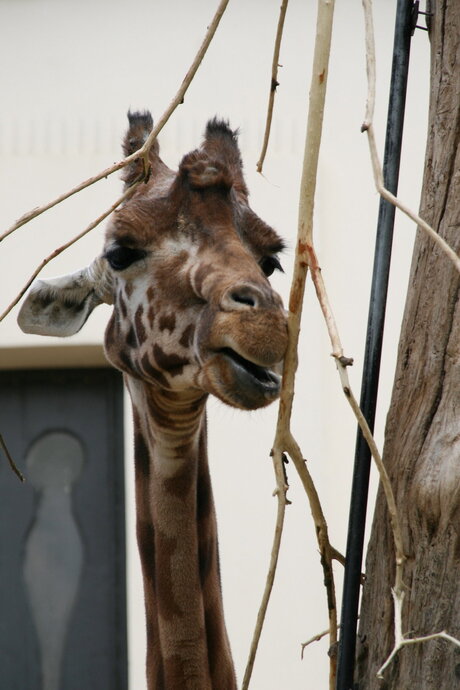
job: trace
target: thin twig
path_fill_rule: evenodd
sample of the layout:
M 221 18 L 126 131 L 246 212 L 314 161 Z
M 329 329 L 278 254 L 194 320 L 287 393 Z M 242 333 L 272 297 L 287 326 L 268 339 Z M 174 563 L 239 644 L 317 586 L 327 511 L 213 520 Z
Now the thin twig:
M 314 642 L 319 641 L 324 637 L 329 634 L 329 628 L 327 628 L 327 629 L 315 635 L 305 642 L 301 644 L 301 657 L 302 661 L 303 659 L 305 648 Z M 337 625 L 338 629 L 340 628 L 340 625 Z
M 86 188 L 92 185 L 102 179 L 107 177 L 123 167 L 133 160 L 138 157 L 137 153 L 115 164 L 96 175 L 91 177 L 49 202 L 41 206 L 37 207 L 26 213 L 19 219 L 6 231 L 0 237 L 0 242 L 21 227 L 40 215 L 45 212 Z
M 7 446 L 1 433 L 0 434 L 0 447 L 2 448 L 11 468 L 21 482 L 25 482 L 25 477 L 20 471 L 14 461 L 9 451 Z
M 275 95 L 278 84 L 279 86 L 278 77 L 279 57 L 281 43 L 288 0 L 283 0 L 281 4 L 273 55 L 271 75 L 270 87 L 265 129 L 263 143 L 261 152 L 256 169 L 261 174 L 267 150 L 269 141 L 273 112 Z
M 259 642 L 274 581 L 279 554 L 284 522 L 286 504 L 287 504 L 286 494 L 288 487 L 286 481 L 283 455 L 278 451 L 273 453 L 273 462 L 277 484 L 275 492 L 277 499 L 277 516 L 270 559 L 270 563 L 263 595 L 259 609 L 255 628 L 252 640 L 242 685 L 242 690 L 246 690 L 249 686 Z
M 183 103 L 185 94 L 189 87 L 206 53 L 228 4 L 229 0 L 221 0 L 213 18 L 208 27 L 206 34 L 192 64 L 182 82 L 181 86 L 165 112 L 160 118 L 147 139 L 145 143 L 138 153 L 143 156 L 149 151 L 161 129 L 162 129 L 176 108 Z
M 403 566 L 405 559 L 403 544 L 402 531 L 391 482 L 379 451 L 367 422 L 351 389 L 347 369 L 352 360 L 344 356 L 341 342 L 335 319 L 332 312 L 323 279 L 314 248 L 309 245 L 305 251 L 318 298 L 325 320 L 333 350 L 332 354 L 335 359 L 343 391 L 356 418 L 362 434 L 367 443 L 379 473 L 381 483 L 385 494 L 395 546 L 396 576 L 395 581 L 395 590 L 403 596 Z
M 384 187 L 382 170 L 378 155 L 373 124 L 365 124 L 368 140 L 376 189 L 381 196 L 397 208 L 417 224 L 441 249 L 454 265 L 456 269 L 460 272 L 460 258 L 450 246 L 431 226 L 388 190 Z
M 132 196 L 138 185 L 142 183 L 140 179 L 126 190 L 122 196 L 117 199 L 114 203 L 95 220 L 89 224 L 86 228 L 73 238 L 63 245 L 56 249 L 40 263 L 21 290 L 5 310 L 0 316 L 0 322 L 6 317 L 17 304 L 39 274 L 47 264 L 58 256 L 67 249 L 78 241 L 96 227 L 122 203 Z
M 105 178 L 141 157 L 147 162 L 148 153 L 159 133 L 169 119 L 176 108 L 183 102 L 185 94 L 201 63 L 220 22 L 229 0 L 221 0 L 200 47 L 178 91 L 168 107 L 152 130 L 143 146 L 138 150 L 129 156 L 76 186 L 50 202 L 32 210 L 25 214 L 5 232 L 0 237 L 0 242 L 16 230 L 41 214 L 72 196 L 102 179 Z M 146 171 L 149 165 L 144 165 Z
M 324 637 L 329 634 L 329 628 L 313 636 L 303 643 L 301 643 L 301 659 L 303 659 L 305 648 L 315 642 L 319 641 Z M 341 624 L 337 626 L 339 630 L 341 628 Z
M 344 555 L 336 549 L 335 548 L 331 546 L 331 558 L 336 561 L 339 562 L 342 566 L 346 566 L 345 565 L 346 560 Z
M 379 159 L 374 130 L 373 121 L 375 102 L 376 63 L 375 56 L 375 45 L 373 25 L 372 0 L 363 0 L 365 31 L 366 57 L 366 67 L 368 82 L 368 91 L 365 118 L 360 131 L 368 133 L 367 134 L 375 186 L 379 194 L 417 224 L 440 248 L 452 262 L 460 273 L 460 258 L 444 239 L 424 220 L 385 188 L 382 167 Z
M 337 660 L 336 654 L 337 632 L 337 606 L 332 562 L 336 553 L 329 542 L 328 528 L 317 491 L 299 447 L 291 434 L 289 439 L 287 451 L 292 459 L 308 497 L 311 512 L 315 526 L 315 531 L 319 548 L 324 578 L 324 585 L 326 589 L 329 620 L 329 645 L 330 667 L 330 685 L 332 689 L 335 685 L 336 666 Z
M 307 251 L 308 261 L 317 296 L 325 319 L 328 332 L 333 350 L 332 354 L 335 359 L 343 391 L 355 415 L 362 433 L 368 445 L 378 470 L 386 498 L 392 527 L 396 553 L 397 573 L 397 587 L 402 590 L 402 566 L 405 559 L 403 546 L 402 533 L 394 496 L 389 477 L 376 444 L 366 420 L 352 391 L 349 380 L 347 368 L 351 360 L 343 355 L 343 349 L 335 319 L 330 306 L 324 282 L 315 251 L 312 246 L 308 246 Z
M 143 146 L 137 151 L 123 160 L 86 181 L 49 203 L 32 211 L 24 216 L 2 236 L 0 236 L 0 241 L 15 230 L 50 208 L 60 203 L 72 195 L 123 167 L 141 156 L 146 157 L 160 131 L 164 126 L 178 105 L 182 103 L 186 92 L 201 63 L 218 26 L 229 0 L 221 0 L 213 19 L 207 30 L 205 37 L 195 58 L 174 98 L 149 135 Z M 0 323 L 19 301 L 33 281 L 44 267 L 53 259 L 93 229 L 103 220 L 120 204 L 133 193 L 136 185 L 132 185 L 109 209 L 100 216 L 83 231 L 70 241 L 57 249 L 42 261 L 21 291 L 7 308 L 0 316 Z M 145 172 L 149 165 L 144 165 Z

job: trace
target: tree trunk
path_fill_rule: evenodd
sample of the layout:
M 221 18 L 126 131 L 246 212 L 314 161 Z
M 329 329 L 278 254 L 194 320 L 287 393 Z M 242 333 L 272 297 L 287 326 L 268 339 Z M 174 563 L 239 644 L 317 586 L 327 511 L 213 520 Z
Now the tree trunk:
M 403 612 L 403 632 L 418 636 L 443 630 L 460 639 L 460 277 L 445 255 L 419 229 L 415 244 L 392 398 L 385 434 L 384 459 L 392 480 L 404 534 L 404 542 L 407 559 L 404 569 L 404 582 L 407 588 Z M 403 648 L 386 671 L 384 682 L 377 680 L 376 673 L 391 651 L 393 644 L 393 607 L 391 591 L 394 581 L 394 549 L 383 492 L 379 491 L 366 563 L 367 582 L 364 586 L 357 654 L 356 687 L 360 690 L 408 690 L 450 690 L 460 687 L 460 649 L 443 639 Z M 420 215 L 440 233 L 458 254 L 460 247 L 460 3 L 447 0 L 435 0 L 432 22 L 431 96 L 425 172 Z

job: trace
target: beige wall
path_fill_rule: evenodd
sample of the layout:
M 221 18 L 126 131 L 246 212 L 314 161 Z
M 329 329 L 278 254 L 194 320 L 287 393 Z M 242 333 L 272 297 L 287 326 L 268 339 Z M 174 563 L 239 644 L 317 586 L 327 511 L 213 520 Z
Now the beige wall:
M 119 158 L 126 109 L 150 108 L 157 119 L 169 102 L 186 71 L 212 15 L 216 2 L 80 0 L 72 3 L 49 0 L 0 0 L 2 87 L 0 138 L 2 204 L 0 210 L 2 230 L 29 209 L 50 199 Z M 293 0 L 288 10 L 272 139 L 263 178 L 255 172 L 263 129 L 272 47 L 280 2 L 233 0 L 191 90 L 160 138 L 166 163 L 174 167 L 183 153 L 196 146 L 207 118 L 217 113 L 241 128 L 241 142 L 254 209 L 287 239 L 286 274 L 275 278 L 274 284 L 287 299 L 297 223 L 297 202 L 315 21 L 315 3 Z M 361 3 L 344 0 L 337 4 L 316 211 L 316 237 L 323 271 L 347 355 L 355 357 L 351 384 L 359 391 L 378 200 L 373 187 L 365 137 L 360 132 L 366 96 Z M 219 519 L 224 593 L 229 631 L 240 679 L 243 671 L 267 567 L 275 515 L 274 479 L 269 458 L 276 408 L 245 415 L 211 400 L 209 445 Z M 327 626 L 327 610 L 310 512 L 292 467 L 288 466 L 291 488 L 284 542 L 267 623 L 254 673 L 253 689 L 273 690 L 327 687 L 327 642 L 316 643 L 300 661 L 300 643 Z M 310 285 L 307 291 L 293 427 L 323 499 L 334 546 L 345 551 L 347 508 L 356 427 L 341 393 L 324 328 Z M 41 259 L 87 224 L 113 201 L 121 186 L 117 178 L 109 178 L 28 225 L 1 244 L 1 306 L 9 302 Z M 418 31 L 414 40 L 400 196 L 417 209 L 425 141 L 429 51 L 426 35 Z M 388 402 L 414 228 L 398 216 L 377 435 L 380 441 Z M 127 441 L 128 479 L 130 674 L 132 690 L 143 689 L 144 628 L 140 577 L 133 532 L 134 511 L 130 471 L 131 441 Z M 391 54 L 395 3 L 375 0 L 379 87 L 376 124 L 382 152 Z M 103 229 L 98 229 L 45 269 L 44 275 L 51 276 L 74 270 L 90 262 L 101 246 Z M 109 309 L 102 306 L 70 343 L 46 338 L 46 347 L 93 346 L 100 344 Z M 45 347 L 44 339 L 20 334 L 13 315 L 0 326 L 0 345 L 14 366 L 14 348 Z M 43 349 L 35 361 L 47 362 Z

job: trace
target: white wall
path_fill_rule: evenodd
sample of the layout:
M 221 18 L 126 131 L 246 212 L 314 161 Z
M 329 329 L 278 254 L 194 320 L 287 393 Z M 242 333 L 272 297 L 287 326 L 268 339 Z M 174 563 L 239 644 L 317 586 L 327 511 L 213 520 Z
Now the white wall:
M 8 227 L 16 218 L 119 159 L 126 109 L 149 108 L 157 119 L 172 98 L 193 57 L 216 6 L 214 1 L 81 0 L 72 3 L 55 0 L 0 0 L 2 105 L 0 116 L 1 229 Z M 279 2 L 232 0 L 201 70 L 182 104 L 160 137 L 165 162 L 174 167 L 184 153 L 196 146 L 207 118 L 217 113 L 241 128 L 241 142 L 253 208 L 286 238 L 285 275 L 275 277 L 274 284 L 287 300 L 296 233 L 298 192 L 315 26 L 315 3 L 292 0 L 287 15 L 272 138 L 263 177 L 254 172 L 262 136 Z M 366 139 L 360 132 L 366 97 L 362 4 L 346 0 L 337 3 L 316 211 L 317 248 L 347 356 L 356 358 L 350 380 L 359 394 L 378 199 L 373 187 Z M 266 573 L 275 515 L 274 478 L 269 458 L 277 407 L 245 415 L 211 400 L 209 446 L 219 520 L 224 593 L 229 631 L 240 680 L 242 675 Z M 280 564 L 253 678 L 254 690 L 270 690 L 327 687 L 327 642 L 315 643 L 300 662 L 300 643 L 327 626 L 327 611 L 320 564 L 309 510 L 292 466 L 288 466 L 291 491 Z M 310 285 L 307 290 L 293 428 L 321 494 L 335 548 L 345 551 L 348 500 L 356 426 L 341 393 L 323 323 Z M 111 203 L 120 190 L 119 180 L 112 177 L 31 223 L 3 242 L 0 263 L 2 307 L 8 303 L 43 257 L 78 232 Z M 427 111 L 429 44 L 425 34 L 417 31 L 413 44 L 400 196 L 417 209 L 422 170 Z M 377 428 L 379 442 L 389 397 L 414 228 L 398 215 Z M 144 627 L 140 576 L 133 534 L 134 508 L 130 475 L 128 479 L 130 680 L 132 690 L 144 689 Z M 375 22 L 378 56 L 377 130 L 382 154 L 394 23 L 394 3 L 375 0 Z M 89 263 L 102 243 L 103 228 L 99 228 L 44 270 L 44 275 L 58 275 Z M 41 346 L 44 340 L 18 332 L 14 314 L 0 326 L 1 347 Z M 71 344 L 101 342 L 108 310 L 101 307 Z

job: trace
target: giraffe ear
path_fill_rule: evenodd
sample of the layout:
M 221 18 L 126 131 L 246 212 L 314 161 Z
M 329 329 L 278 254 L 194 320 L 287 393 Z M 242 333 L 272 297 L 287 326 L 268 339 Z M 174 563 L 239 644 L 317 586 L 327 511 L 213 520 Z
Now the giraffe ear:
M 95 307 L 104 302 L 110 304 L 112 303 L 109 275 L 99 257 L 88 267 L 69 275 L 47 280 L 38 280 L 34 282 L 20 310 L 18 317 L 18 324 L 25 333 L 63 337 L 70 336 L 78 332 L 82 327 Z

